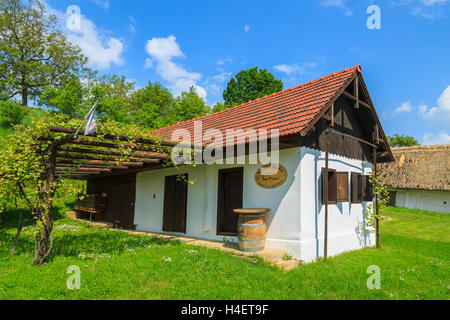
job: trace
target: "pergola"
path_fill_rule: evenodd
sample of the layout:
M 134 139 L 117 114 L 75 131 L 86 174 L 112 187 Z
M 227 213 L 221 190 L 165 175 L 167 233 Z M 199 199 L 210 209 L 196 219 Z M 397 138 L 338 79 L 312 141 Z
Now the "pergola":
M 168 153 L 179 143 L 170 141 L 161 141 L 153 139 L 137 138 L 122 136 L 92 134 L 88 136 L 83 136 L 75 137 L 76 130 L 64 127 L 50 126 L 49 131 L 54 133 L 67 134 L 61 138 L 57 139 L 53 137 L 42 137 L 39 139 L 50 142 L 54 148 L 54 154 L 50 157 L 51 165 L 55 169 L 54 174 L 56 178 L 84 179 L 101 176 L 113 172 L 141 168 L 141 169 L 158 167 L 166 163 L 169 158 Z

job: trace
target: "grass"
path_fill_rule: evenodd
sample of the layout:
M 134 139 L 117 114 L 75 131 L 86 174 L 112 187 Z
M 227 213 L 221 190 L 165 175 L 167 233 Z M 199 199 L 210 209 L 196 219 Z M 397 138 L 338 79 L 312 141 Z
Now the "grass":
M 286 273 L 257 259 L 242 259 L 223 252 L 145 236 L 135 236 L 116 231 L 93 228 L 84 223 L 65 219 L 61 215 L 67 208 L 63 202 L 57 204 L 54 237 L 54 250 L 47 265 L 31 266 L 33 243 L 33 236 L 31 225 L 25 228 L 15 256 L 9 254 L 15 232 L 16 216 L 9 214 L 0 230 L 0 299 L 449 299 L 450 216 L 444 214 L 395 208 L 388 208 L 386 215 L 390 218 L 383 224 L 382 249 L 368 248 L 329 258 L 327 265 L 321 261 L 305 265 Z M 366 272 L 369 265 L 378 265 L 381 271 L 381 290 L 369 290 L 365 284 L 369 276 Z M 66 271 L 71 264 L 81 268 L 81 290 L 68 290 L 66 286 L 68 275 Z

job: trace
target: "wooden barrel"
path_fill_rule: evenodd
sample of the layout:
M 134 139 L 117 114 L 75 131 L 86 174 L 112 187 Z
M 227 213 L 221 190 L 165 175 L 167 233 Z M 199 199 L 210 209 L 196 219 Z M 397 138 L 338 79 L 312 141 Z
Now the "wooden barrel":
M 264 250 L 266 237 L 267 228 L 266 223 L 266 214 L 271 209 L 235 209 L 233 213 L 239 214 L 238 227 L 238 241 L 240 250 L 246 252 L 256 252 Z

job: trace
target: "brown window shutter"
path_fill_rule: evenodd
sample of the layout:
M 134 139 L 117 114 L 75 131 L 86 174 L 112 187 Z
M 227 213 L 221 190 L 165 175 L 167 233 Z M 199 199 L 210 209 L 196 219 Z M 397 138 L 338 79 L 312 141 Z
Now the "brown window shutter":
M 346 172 L 338 172 L 337 175 L 338 186 L 337 189 L 337 201 L 342 202 L 348 202 L 349 200 L 348 173 Z
M 361 203 L 362 201 L 362 178 L 360 173 L 351 172 L 351 202 L 354 203 Z
M 324 191 L 325 184 L 323 179 L 327 176 L 328 176 L 328 204 L 336 204 L 337 202 L 337 175 L 336 170 L 332 169 L 328 169 L 328 175 L 325 174 L 325 168 L 322 168 L 322 204 L 325 204 Z
M 362 177 L 362 185 L 363 201 L 372 201 L 373 199 L 373 191 L 372 186 L 370 182 L 370 176 L 366 175 L 365 175 L 363 176 Z

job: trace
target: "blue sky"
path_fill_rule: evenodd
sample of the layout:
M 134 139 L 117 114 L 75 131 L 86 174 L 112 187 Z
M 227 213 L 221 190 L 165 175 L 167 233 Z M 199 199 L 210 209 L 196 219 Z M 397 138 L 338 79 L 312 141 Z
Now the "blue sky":
M 256 66 L 267 69 L 284 82 L 285 89 L 343 69 L 359 64 L 386 134 L 391 135 L 396 133 L 412 135 L 423 144 L 450 143 L 450 0 L 380 0 L 376 1 L 350 0 L 243 1 L 199 0 L 186 1 L 100 0 L 46 0 L 49 10 L 58 15 L 62 22 L 61 28 L 69 35 L 69 39 L 80 46 L 89 58 L 92 67 L 105 74 L 120 74 L 135 81 L 137 86 L 144 86 L 150 81 L 159 81 L 176 95 L 193 84 L 210 105 L 222 100 L 222 92 L 231 76 L 244 69 Z M 368 29 L 366 22 L 371 15 L 366 12 L 371 4 L 379 5 L 381 15 L 381 29 Z M 66 10 L 72 5 L 78 6 L 81 14 L 80 25 L 74 24 L 73 15 Z

